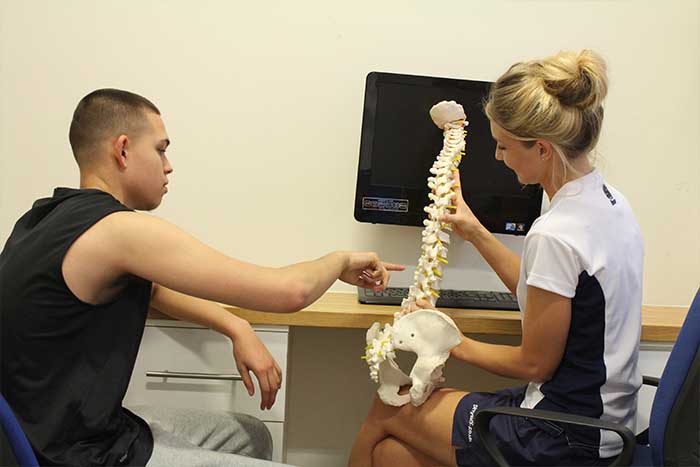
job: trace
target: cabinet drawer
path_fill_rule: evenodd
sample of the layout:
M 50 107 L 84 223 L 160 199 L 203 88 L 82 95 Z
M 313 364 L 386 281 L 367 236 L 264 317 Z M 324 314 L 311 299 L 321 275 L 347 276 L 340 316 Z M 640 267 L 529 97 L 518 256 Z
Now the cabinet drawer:
M 266 427 L 268 428 L 271 434 L 273 446 L 272 460 L 280 463 L 284 462 L 284 422 L 265 422 Z
M 232 345 L 228 338 L 212 330 L 194 327 L 171 327 L 150 325 L 146 328 L 125 401 L 125 405 L 137 405 L 141 404 L 206 409 L 217 411 L 232 411 L 250 414 L 264 421 L 277 422 L 284 421 L 285 408 L 288 331 L 257 330 L 257 334 L 268 348 L 283 372 L 283 384 L 270 411 L 260 411 L 260 390 L 254 375 L 255 395 L 250 398 L 237 370 L 232 353 Z

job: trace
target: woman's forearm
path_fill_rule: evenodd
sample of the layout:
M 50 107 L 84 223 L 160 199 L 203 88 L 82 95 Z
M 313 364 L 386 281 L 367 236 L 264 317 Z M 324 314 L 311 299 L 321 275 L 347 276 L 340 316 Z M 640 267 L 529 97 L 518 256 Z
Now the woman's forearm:
M 519 256 L 509 249 L 502 243 L 491 233 L 487 229 L 483 228 L 472 238 L 471 242 L 509 290 L 514 294 L 516 293 L 520 270 L 520 260 Z
M 452 350 L 452 356 L 497 375 L 527 381 L 546 381 L 548 375 L 543 374 L 543 368 L 533 359 L 524 354 L 521 346 L 498 345 L 480 342 L 463 336 L 462 343 Z

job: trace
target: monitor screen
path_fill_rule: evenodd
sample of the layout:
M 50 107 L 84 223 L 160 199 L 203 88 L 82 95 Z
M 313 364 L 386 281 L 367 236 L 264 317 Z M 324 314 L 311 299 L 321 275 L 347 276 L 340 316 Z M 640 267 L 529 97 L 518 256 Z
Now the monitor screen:
M 488 93 L 489 82 L 371 72 L 367 75 L 355 203 L 355 218 L 362 222 L 421 226 L 427 215 L 422 209 L 429 203 L 427 181 L 429 170 L 443 146 L 443 134 L 430 119 L 429 110 L 433 105 L 443 100 L 454 100 L 463 106 L 469 122 L 465 156 L 460 163 L 463 196 L 479 220 L 492 232 L 525 235 L 533 222 L 540 214 L 543 190 L 537 186 L 522 186 L 513 172 L 494 157 L 495 143 L 491 136 L 489 122 L 483 111 L 483 102 Z

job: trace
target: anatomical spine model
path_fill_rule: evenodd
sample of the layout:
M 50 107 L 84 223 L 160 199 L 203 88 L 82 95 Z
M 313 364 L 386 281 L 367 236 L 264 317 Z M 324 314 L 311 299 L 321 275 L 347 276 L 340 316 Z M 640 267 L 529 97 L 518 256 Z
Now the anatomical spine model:
M 445 314 L 433 309 L 418 309 L 417 300 L 423 300 L 434 306 L 438 297 L 450 240 L 451 225 L 440 220 L 443 215 L 454 209 L 455 183 L 454 174 L 464 154 L 467 121 L 462 106 L 452 101 L 444 101 L 432 107 L 430 112 L 432 120 L 444 131 L 443 147 L 432 167 L 428 181 L 430 203 L 424 209 L 428 216 L 423 223 L 421 254 L 407 298 L 403 300 L 400 311 L 394 314 L 394 325 L 386 324 L 382 330 L 376 321 L 366 333 L 367 344 L 364 357 L 369 365 L 371 378 L 380 384 L 378 391 L 380 398 L 389 405 L 400 406 L 410 402 L 417 406 L 426 400 L 438 384 L 444 381 L 442 370 L 452 348 L 461 342 L 461 333 L 451 318 Z M 396 349 L 417 353 L 417 358 L 409 377 L 400 369 L 394 360 Z M 409 394 L 398 394 L 399 387 L 411 384 Z

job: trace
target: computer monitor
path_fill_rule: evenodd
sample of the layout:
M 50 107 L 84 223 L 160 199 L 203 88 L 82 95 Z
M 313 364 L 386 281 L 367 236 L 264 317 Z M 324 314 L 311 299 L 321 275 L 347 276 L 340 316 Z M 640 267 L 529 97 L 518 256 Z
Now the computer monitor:
M 360 222 L 422 226 L 422 222 L 427 216 L 423 209 L 429 201 L 427 179 L 430 175 L 429 170 L 443 145 L 443 133 L 434 124 L 429 115 L 430 107 L 443 100 L 454 100 L 463 106 L 469 122 L 465 156 L 460 163 L 461 186 L 464 198 L 481 223 L 493 233 L 525 235 L 541 212 L 542 190 L 540 186 L 522 186 L 514 173 L 494 157 L 495 143 L 491 136 L 489 122 L 483 111 L 483 102 L 487 95 L 491 83 L 487 82 L 375 72 L 367 74 L 355 201 L 354 216 Z

